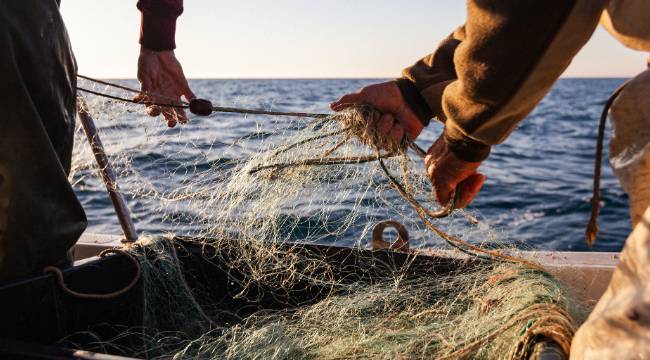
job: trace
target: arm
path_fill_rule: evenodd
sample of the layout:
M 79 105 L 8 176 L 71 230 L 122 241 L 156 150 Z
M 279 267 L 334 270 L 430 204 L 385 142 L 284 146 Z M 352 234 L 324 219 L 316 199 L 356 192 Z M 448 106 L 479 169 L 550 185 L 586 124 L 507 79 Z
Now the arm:
M 137 7 L 142 12 L 141 20 L 140 39 L 141 49 L 138 61 L 138 79 L 141 84 L 141 91 L 164 95 L 160 97 L 153 97 L 143 94 L 136 96 L 135 100 L 145 103 L 149 102 L 170 103 L 178 103 L 182 96 L 189 100 L 195 97 L 186 79 L 181 66 L 174 54 L 176 21 L 183 11 L 183 0 L 138 0 Z M 183 110 L 169 107 L 152 106 L 147 106 L 147 113 L 152 116 L 163 115 L 170 127 L 175 126 L 177 122 L 186 123 L 188 118 Z
M 469 0 L 467 21 L 464 27 L 456 31 L 438 50 L 404 71 L 401 88 L 404 100 L 411 109 L 425 103 L 429 109 L 428 118 L 419 116 L 421 124 L 428 123 L 430 116 L 445 122 L 445 131 L 431 148 L 426 161 L 429 174 L 440 202 L 447 203 L 454 189 L 459 185 L 464 196 L 460 206 L 467 205 L 482 186 L 482 175 L 475 173 L 479 165 L 489 154 L 491 146 L 502 142 L 543 97 L 568 65 L 573 57 L 589 38 L 596 26 L 606 0 L 549 0 L 545 1 L 501 0 Z M 454 71 L 450 71 L 449 58 L 453 58 Z M 420 114 L 424 111 L 413 111 Z
M 403 70 L 403 77 L 396 80 L 410 107 L 414 109 L 423 124 L 428 125 L 430 119 L 435 118 L 444 123 L 445 118 L 441 102 L 442 94 L 446 87 L 457 79 L 457 75 L 454 62 L 454 56 L 458 47 L 465 37 L 465 27 L 461 26 L 440 43 L 435 52 L 424 57 L 411 66 Z
M 459 43 L 454 55 L 454 62 L 457 78 L 446 87 L 443 92 L 433 91 L 427 82 L 435 72 L 419 63 L 405 70 L 419 90 L 420 95 L 434 108 L 439 102 L 446 123 L 445 128 L 448 139 L 491 146 L 503 142 L 520 121 L 527 116 L 548 91 L 595 29 L 606 1 L 600 0 L 550 0 L 546 1 L 496 0 L 473 0 L 468 2 L 468 16 L 464 31 L 456 33 Z M 457 151 L 459 156 L 479 160 L 488 154 L 476 154 L 470 145 L 465 151 Z

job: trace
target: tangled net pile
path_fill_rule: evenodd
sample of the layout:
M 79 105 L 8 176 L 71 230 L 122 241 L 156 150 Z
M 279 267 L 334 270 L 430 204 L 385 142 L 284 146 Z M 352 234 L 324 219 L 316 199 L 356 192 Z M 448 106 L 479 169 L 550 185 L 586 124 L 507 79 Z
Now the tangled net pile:
M 125 120 L 140 110 L 133 105 L 91 96 L 89 103 L 124 191 L 130 198 L 137 217 L 155 211 L 157 221 L 141 225 L 153 232 L 168 231 L 167 236 L 146 236 L 129 250 L 141 262 L 146 298 L 144 329 L 124 331 L 121 337 L 139 337 L 141 345 L 126 348 L 115 345 L 122 339 L 101 339 L 90 349 L 145 357 L 258 359 L 433 358 L 528 359 L 536 342 L 551 341 L 568 354 L 570 341 L 582 314 L 556 280 L 533 264 L 519 260 L 511 246 L 502 243 L 496 233 L 475 220 L 473 215 L 460 210 L 445 218 L 436 217 L 435 202 L 420 158 L 414 156 L 407 143 L 384 144 L 385 151 L 375 147 L 381 140 L 366 131 L 364 118 L 373 114 L 370 108 L 353 108 L 323 119 L 293 119 L 266 123 L 230 144 L 193 142 L 193 138 L 215 123 L 209 120 L 193 119 L 195 133 L 165 134 L 158 124 L 142 125 Z M 411 235 L 398 264 L 387 254 L 375 258 L 369 253 L 346 252 L 346 257 L 356 257 L 353 276 L 341 270 L 341 262 L 334 262 L 314 246 L 369 248 L 373 226 L 386 219 L 400 222 Z M 189 288 L 171 237 L 184 234 L 182 242 L 203 248 L 203 259 L 226 274 L 231 300 L 248 310 L 235 313 L 224 310 L 206 282 Z M 93 177 L 92 158 L 86 145 L 78 138 L 72 179 L 79 189 L 101 187 Z M 458 251 L 439 257 L 433 250 L 447 243 Z M 127 128 L 133 137 L 111 137 Z M 161 154 L 160 148 L 171 145 L 178 151 Z M 445 262 L 445 271 L 428 265 Z M 99 91 L 116 93 L 120 90 L 94 87 Z

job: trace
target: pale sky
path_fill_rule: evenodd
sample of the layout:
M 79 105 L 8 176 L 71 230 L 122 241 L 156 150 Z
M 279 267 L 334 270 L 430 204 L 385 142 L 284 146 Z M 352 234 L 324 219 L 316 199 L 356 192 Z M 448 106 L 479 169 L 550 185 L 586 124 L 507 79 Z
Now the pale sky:
M 185 11 L 177 23 L 176 52 L 188 77 L 195 78 L 380 78 L 398 77 L 402 69 L 434 49 L 439 41 L 465 20 L 465 1 L 459 0 L 185 0 Z M 135 6 L 137 0 L 62 0 L 61 9 L 79 65 L 79 72 L 89 76 L 108 78 L 135 78 L 138 51 L 139 13 Z M 630 77 L 644 70 L 647 54 L 626 49 L 600 28 L 563 75 L 569 77 Z

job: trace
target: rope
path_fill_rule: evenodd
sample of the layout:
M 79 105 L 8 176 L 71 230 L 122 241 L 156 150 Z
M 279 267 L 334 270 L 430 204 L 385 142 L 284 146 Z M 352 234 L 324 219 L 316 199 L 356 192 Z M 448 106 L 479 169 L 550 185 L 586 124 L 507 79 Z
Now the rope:
M 378 149 L 376 157 L 382 170 L 387 177 L 391 184 L 397 191 L 414 209 L 426 227 L 428 228 L 453 247 L 466 254 L 479 259 L 488 261 L 497 260 L 513 263 L 523 264 L 536 269 L 541 267 L 538 264 L 499 252 L 485 249 L 471 244 L 436 227 L 428 220 L 431 218 L 440 218 L 448 216 L 454 209 L 455 203 L 459 196 L 459 192 L 456 192 L 449 206 L 434 212 L 424 207 L 404 189 L 403 185 L 391 174 L 384 162 L 381 154 Z
M 132 99 L 125 98 L 108 94 L 95 91 L 87 89 L 81 87 L 77 87 L 77 90 L 99 96 L 115 100 L 137 104 L 154 105 L 164 107 L 171 107 L 173 108 L 186 109 L 190 107 L 187 105 L 181 105 L 165 103 L 149 102 L 150 101 L 142 102 L 136 101 Z
M 169 100 L 176 101 L 180 101 L 184 105 L 189 105 L 183 101 L 170 96 L 165 95 L 151 92 L 134 89 L 132 88 L 115 83 L 110 82 L 93 78 L 79 74 L 77 74 L 77 77 L 83 79 L 100 84 L 124 90 L 130 92 L 138 94 L 144 94 L 152 97 L 165 98 Z
M 629 82 L 625 82 L 616 89 L 610 96 L 606 102 L 600 116 L 598 131 L 593 182 L 593 193 L 591 201 L 592 208 L 589 222 L 586 229 L 585 236 L 588 247 L 591 248 L 596 240 L 598 232 L 598 218 L 600 210 L 600 188 L 602 161 L 604 139 L 607 116 L 613 103 L 628 83 Z
M 150 101 L 140 102 L 129 99 L 87 89 L 81 87 L 77 87 L 78 90 L 93 94 L 99 96 L 115 100 L 133 103 L 185 109 L 190 108 L 190 105 L 182 100 L 174 99 L 166 95 L 138 90 L 117 84 L 101 80 L 96 79 L 82 75 L 77 75 L 79 78 L 105 85 L 117 88 L 137 94 L 144 94 L 154 98 L 162 98 L 173 99 L 173 101 L 179 101 L 181 105 L 177 104 L 161 103 L 154 101 Z M 255 115 L 286 116 L 292 117 L 319 118 L 325 118 L 329 116 L 328 114 L 299 112 L 290 112 L 270 111 L 255 109 L 250 109 L 231 107 L 211 106 L 212 112 L 248 114 Z
M 372 155 L 367 156 L 345 157 L 315 158 L 312 158 L 293 162 L 273 163 L 274 164 L 260 165 L 248 171 L 249 175 L 267 169 L 276 169 L 278 170 L 291 167 L 312 166 L 342 165 L 355 165 L 377 161 L 376 156 Z M 394 153 L 390 153 L 384 156 L 387 158 L 393 157 L 399 155 Z
M 116 248 L 111 249 L 107 249 L 101 252 L 98 256 L 103 257 L 109 254 L 120 254 L 128 258 L 132 262 L 136 269 L 136 273 L 130 283 L 126 286 L 116 291 L 105 294 L 81 293 L 69 288 L 65 282 L 63 272 L 58 268 L 54 266 L 48 266 L 44 268 L 43 273 L 52 273 L 56 276 L 57 283 L 62 290 L 69 295 L 83 299 L 111 299 L 119 296 L 131 290 L 138 282 L 141 276 L 141 268 L 139 263 L 135 257 L 128 252 L 124 250 Z
M 137 94 L 144 94 L 151 97 L 166 98 L 173 101 L 177 101 L 181 104 L 162 103 L 151 101 L 140 102 L 135 100 L 117 96 L 84 88 L 78 86 L 77 89 L 94 95 L 119 101 L 137 104 L 152 105 L 164 107 L 169 107 L 183 109 L 187 109 L 192 107 L 187 102 L 164 95 L 152 92 L 142 91 L 111 82 L 105 81 L 78 74 L 77 77 L 93 82 L 104 85 L 120 89 Z M 248 114 L 255 115 L 284 116 L 323 119 L 332 115 L 321 113 L 293 112 L 270 111 L 255 109 L 250 109 L 231 107 L 211 106 L 211 112 Z M 406 145 L 413 150 L 416 154 L 422 158 L 426 157 L 426 152 L 413 141 L 407 141 Z

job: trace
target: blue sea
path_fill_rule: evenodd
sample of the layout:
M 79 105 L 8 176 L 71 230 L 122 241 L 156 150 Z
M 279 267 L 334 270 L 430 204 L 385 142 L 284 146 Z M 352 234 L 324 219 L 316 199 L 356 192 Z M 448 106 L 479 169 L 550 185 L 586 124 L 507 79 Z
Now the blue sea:
M 584 230 L 589 217 L 598 119 L 603 106 L 610 93 L 626 79 L 561 79 L 533 112 L 503 144 L 494 147 L 490 157 L 480 169 L 488 177 L 483 190 L 471 206 L 493 228 L 506 238 L 525 243 L 528 248 L 581 251 L 587 249 L 584 238 Z M 140 153 L 131 154 L 133 165 L 154 182 L 169 184 L 177 180 L 167 177 L 169 168 L 177 165 L 167 154 L 188 149 L 182 138 L 191 139 L 193 149 L 210 149 L 211 158 L 205 161 L 220 161 L 220 151 L 239 138 L 259 134 L 259 126 L 272 120 L 264 117 L 221 114 L 205 118 L 191 117 L 189 125 L 166 130 L 164 122 L 152 125 L 152 119 L 136 112 L 129 114 L 128 125 L 117 126 L 109 122 L 98 121 L 99 130 L 109 150 L 119 148 L 126 152 L 134 133 L 144 131 L 137 125 L 147 123 L 147 130 L 167 139 L 164 146 L 150 146 L 145 149 L 137 148 Z M 337 80 L 191 80 L 191 86 L 197 95 L 220 105 L 291 111 L 328 112 L 328 104 L 343 94 L 380 80 L 374 79 Z M 631 229 L 627 207 L 627 198 L 605 160 L 603 168 L 600 235 L 594 251 L 619 251 Z M 119 234 L 120 229 L 105 191 L 98 181 L 90 179 L 91 169 L 82 169 L 80 173 L 87 176 L 75 188 L 89 219 L 89 232 Z M 129 203 L 140 230 L 156 233 L 166 230 L 164 219 L 155 214 L 146 202 L 130 198 Z M 432 123 L 416 141 L 425 149 L 441 133 L 442 125 Z M 125 85 L 137 86 L 135 80 L 122 80 Z M 222 154 L 221 159 L 226 159 L 233 154 Z M 182 234 L 183 227 L 174 229 Z

